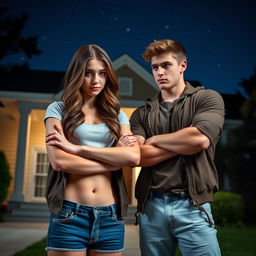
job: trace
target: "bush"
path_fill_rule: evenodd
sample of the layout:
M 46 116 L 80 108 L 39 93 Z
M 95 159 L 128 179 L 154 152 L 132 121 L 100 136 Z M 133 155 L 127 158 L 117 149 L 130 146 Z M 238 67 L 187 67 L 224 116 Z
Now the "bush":
M 244 202 L 243 197 L 235 193 L 223 191 L 220 191 L 214 194 L 214 200 L 212 204 L 212 211 L 216 225 L 220 225 L 223 226 L 228 224 L 229 225 L 237 225 L 241 224 L 244 216 Z
M 0 205 L 6 199 L 8 194 L 8 190 L 11 180 L 11 176 L 9 170 L 9 165 L 7 161 L 6 157 L 3 151 L 0 151 Z

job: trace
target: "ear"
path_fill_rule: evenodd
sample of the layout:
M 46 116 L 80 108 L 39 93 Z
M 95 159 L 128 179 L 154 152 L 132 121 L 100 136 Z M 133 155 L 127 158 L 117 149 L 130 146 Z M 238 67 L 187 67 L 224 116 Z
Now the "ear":
M 186 70 L 187 66 L 187 60 L 183 60 L 183 62 L 182 60 L 180 64 L 181 68 L 181 72 L 184 72 Z

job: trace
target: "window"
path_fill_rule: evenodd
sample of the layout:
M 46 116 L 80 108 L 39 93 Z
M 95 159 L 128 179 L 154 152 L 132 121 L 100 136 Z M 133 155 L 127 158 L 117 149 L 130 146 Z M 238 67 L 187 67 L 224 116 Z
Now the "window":
M 46 182 L 48 169 L 49 163 L 48 158 L 46 153 L 37 153 L 36 163 L 35 176 L 34 195 L 34 197 L 40 197 L 38 198 L 45 197 L 46 187 Z
M 30 179 L 29 184 L 29 191 L 26 198 L 27 201 L 45 202 L 46 183 L 47 179 L 49 162 L 47 154 L 46 149 L 45 147 L 38 146 L 34 146 L 31 148 L 30 163 L 30 170 L 29 175 Z
M 125 96 L 132 96 L 133 92 L 133 82 L 131 78 L 124 77 L 120 77 L 119 79 L 120 91 L 120 95 Z

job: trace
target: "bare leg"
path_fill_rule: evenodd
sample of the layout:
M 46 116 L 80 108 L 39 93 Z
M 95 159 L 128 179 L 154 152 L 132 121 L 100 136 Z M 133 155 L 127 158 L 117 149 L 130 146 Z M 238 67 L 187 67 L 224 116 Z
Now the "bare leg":
M 123 254 L 123 252 L 119 252 L 107 253 L 103 253 L 91 250 L 87 251 L 87 256 L 122 256 Z
M 48 250 L 48 256 L 86 256 L 86 251 L 81 251 L 77 252 L 71 251 L 62 251 Z

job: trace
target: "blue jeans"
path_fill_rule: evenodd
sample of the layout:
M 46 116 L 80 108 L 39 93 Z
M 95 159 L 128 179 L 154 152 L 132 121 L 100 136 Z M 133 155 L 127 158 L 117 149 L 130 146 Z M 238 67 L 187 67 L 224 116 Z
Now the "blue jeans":
M 182 198 L 174 196 L 169 196 L 162 194 L 161 196 L 157 195 L 158 196 L 150 195 L 145 204 L 145 211 L 139 215 L 140 233 L 140 245 L 142 256 L 174 256 L 177 245 L 184 256 L 217 256 L 221 255 L 216 235 L 216 230 L 214 226 L 210 226 L 205 213 L 201 211 L 196 207 L 191 204 L 191 200 L 187 198 Z M 211 207 L 209 203 L 205 203 L 201 205 L 207 212 L 212 221 Z
M 50 217 L 50 222 L 48 232 L 46 250 L 69 251 L 80 251 L 93 250 L 104 253 L 109 253 L 123 251 L 124 249 L 124 222 L 118 215 L 118 208 L 116 204 L 108 206 L 92 207 L 64 200 L 62 209 L 58 215 L 52 213 Z

